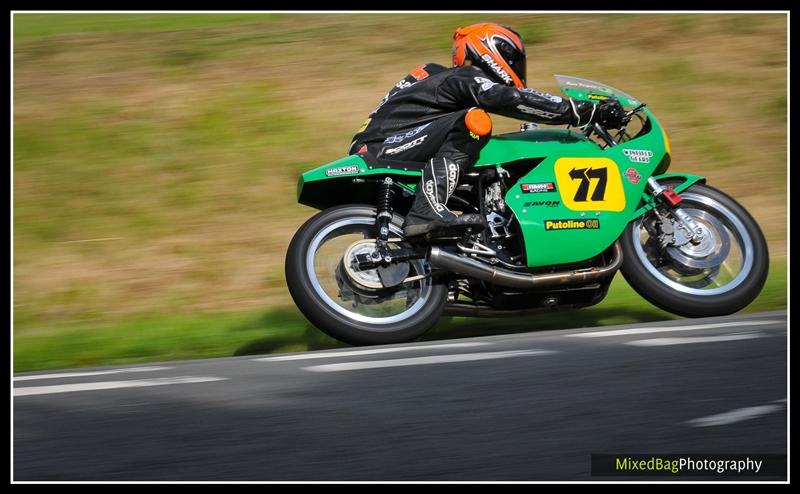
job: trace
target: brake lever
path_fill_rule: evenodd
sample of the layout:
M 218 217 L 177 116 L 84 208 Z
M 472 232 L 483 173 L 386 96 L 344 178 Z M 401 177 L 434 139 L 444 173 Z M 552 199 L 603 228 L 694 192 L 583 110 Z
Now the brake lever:
M 643 103 L 626 113 L 626 117 L 629 119 L 636 113 L 638 112 L 645 107 L 647 106 Z

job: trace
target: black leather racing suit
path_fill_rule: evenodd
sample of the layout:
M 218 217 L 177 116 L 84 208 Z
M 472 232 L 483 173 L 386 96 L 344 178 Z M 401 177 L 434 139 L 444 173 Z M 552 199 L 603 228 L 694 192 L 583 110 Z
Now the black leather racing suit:
M 416 68 L 389 91 L 355 136 L 349 150 L 350 154 L 359 154 L 391 162 L 424 162 L 432 158 L 446 157 L 456 161 L 463 170 L 474 162 L 489 136 L 479 138 L 465 129 L 464 116 L 469 109 L 477 107 L 489 112 L 517 119 L 548 124 L 568 124 L 580 126 L 590 123 L 596 105 L 542 93 L 529 89 L 520 89 L 495 82 L 480 68 L 472 65 L 450 68 L 430 63 Z

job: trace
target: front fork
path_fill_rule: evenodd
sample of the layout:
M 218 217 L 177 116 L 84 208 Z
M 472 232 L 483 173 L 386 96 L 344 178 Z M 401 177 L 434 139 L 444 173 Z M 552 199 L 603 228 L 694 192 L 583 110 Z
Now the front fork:
M 633 213 L 632 219 L 637 218 L 651 211 L 660 218 L 663 231 L 667 237 L 671 237 L 676 240 L 674 234 L 677 233 L 679 237 L 683 237 L 686 239 L 676 243 L 681 244 L 688 242 L 697 245 L 702 242 L 705 236 L 705 231 L 684 209 L 678 206 L 683 199 L 679 194 L 697 183 L 705 183 L 705 177 L 683 173 L 668 173 L 647 179 L 647 187 L 650 197 L 646 197 L 642 206 Z M 663 187 L 658 180 L 682 180 L 672 188 Z M 680 232 L 665 231 L 672 230 L 673 223 L 680 227 Z
M 650 177 L 647 181 L 647 188 L 650 192 L 655 200 L 667 206 L 668 210 L 677 221 L 683 228 L 689 241 L 696 246 L 703 241 L 704 236 L 704 232 L 701 226 L 687 213 L 678 205 L 682 201 L 682 197 L 672 189 L 660 185 L 655 177 Z M 658 207 L 656 206 L 654 211 L 658 214 Z

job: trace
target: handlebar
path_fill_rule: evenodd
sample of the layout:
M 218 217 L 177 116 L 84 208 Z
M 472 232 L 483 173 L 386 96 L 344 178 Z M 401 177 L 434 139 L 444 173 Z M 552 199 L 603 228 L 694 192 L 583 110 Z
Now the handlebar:
M 594 131 L 608 146 L 612 147 L 618 145 L 617 141 L 608 131 L 604 126 L 597 122 L 592 122 L 591 124 L 587 125 L 584 134 L 588 138 Z M 643 103 L 629 111 L 626 112 L 621 129 L 623 131 L 634 115 L 647 106 Z

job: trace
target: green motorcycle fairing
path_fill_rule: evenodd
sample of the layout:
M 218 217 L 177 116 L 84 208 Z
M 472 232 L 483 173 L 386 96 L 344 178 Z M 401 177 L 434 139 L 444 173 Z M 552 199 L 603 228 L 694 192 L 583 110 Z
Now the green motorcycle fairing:
M 683 174 L 663 175 L 670 163 L 669 141 L 661 126 L 648 109 L 643 108 L 646 120 L 642 129 L 635 137 L 616 146 L 603 148 L 582 134 L 571 130 L 546 128 L 493 136 L 483 149 L 474 167 L 499 167 L 518 179 L 508 190 L 504 199 L 518 221 L 524 241 L 528 267 L 537 267 L 578 262 L 597 256 L 616 241 L 630 222 L 655 206 L 654 200 L 645 188 L 648 178 L 677 178 L 684 181 L 674 190 L 679 193 L 704 178 L 695 175 Z M 418 170 L 371 168 L 359 155 L 351 155 L 302 174 L 298 184 L 298 202 L 320 209 L 347 203 L 375 203 L 375 188 L 354 183 L 353 179 L 391 177 L 410 194 L 414 192 L 421 176 Z M 592 93 L 578 93 L 579 88 L 561 85 L 564 92 L 580 99 L 592 99 Z M 602 95 L 623 94 L 623 103 L 639 103 L 620 91 L 611 88 Z M 568 83 L 582 85 L 582 79 L 566 78 Z
M 413 195 L 420 180 L 421 171 L 413 169 L 408 170 L 372 167 L 360 155 L 349 155 L 332 162 L 311 170 L 300 175 L 297 187 L 297 202 L 321 210 L 334 206 L 353 203 L 368 204 L 375 204 L 377 189 L 374 183 L 357 183 L 353 179 L 381 179 L 388 176 L 409 195 Z

